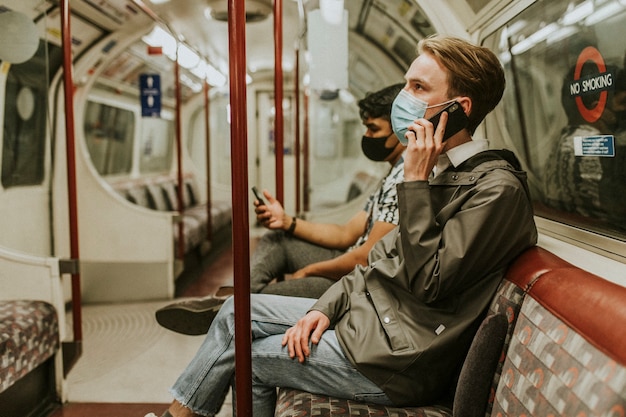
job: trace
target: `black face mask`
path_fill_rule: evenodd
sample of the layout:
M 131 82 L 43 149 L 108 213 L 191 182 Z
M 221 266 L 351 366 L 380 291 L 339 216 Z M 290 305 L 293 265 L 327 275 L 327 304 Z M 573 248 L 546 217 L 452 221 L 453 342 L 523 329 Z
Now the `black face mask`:
M 389 148 L 385 147 L 385 143 L 390 136 L 394 134 L 393 131 L 391 134 L 385 137 L 375 137 L 363 136 L 361 144 L 363 152 L 365 156 L 374 161 L 383 161 L 394 151 L 395 147 Z

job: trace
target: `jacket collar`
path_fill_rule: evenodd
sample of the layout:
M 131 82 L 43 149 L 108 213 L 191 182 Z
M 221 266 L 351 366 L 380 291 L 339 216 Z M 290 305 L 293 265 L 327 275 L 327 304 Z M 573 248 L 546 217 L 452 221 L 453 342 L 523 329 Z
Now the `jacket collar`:
M 434 176 L 436 176 L 443 172 L 452 165 L 456 168 L 462 163 L 476 154 L 488 149 L 488 141 L 483 139 L 475 139 L 457 146 L 440 155 L 438 158 L 437 164 L 433 170 Z
M 487 140 L 483 139 L 474 139 L 448 150 L 446 153 L 446 155 L 450 162 L 455 168 L 473 156 L 488 149 L 489 144 Z

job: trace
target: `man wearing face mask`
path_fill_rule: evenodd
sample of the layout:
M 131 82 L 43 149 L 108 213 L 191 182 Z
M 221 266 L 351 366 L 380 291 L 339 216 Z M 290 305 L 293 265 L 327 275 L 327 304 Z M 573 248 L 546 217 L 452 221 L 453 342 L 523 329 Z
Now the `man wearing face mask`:
M 442 106 L 434 107 L 398 125 L 398 133 L 407 143 L 404 159 L 404 181 L 397 185 L 400 224 L 375 244 L 368 256 L 368 266 L 359 266 L 331 286 L 318 300 L 260 294 L 251 294 L 252 343 L 251 347 L 253 416 L 258 417 L 274 416 L 276 387 L 287 387 L 346 399 L 358 399 L 385 405 L 411 406 L 434 405 L 448 391 L 509 264 L 525 249 L 537 243 L 537 234 L 526 178 L 512 154 L 486 150 L 486 142 L 473 140 L 471 134 L 501 99 L 505 86 L 504 72 L 495 53 L 457 38 L 429 37 L 419 42 L 419 55 L 407 70 L 405 92 L 431 106 L 455 99 L 469 119 L 465 128 L 443 141 L 448 121 L 453 121 L 444 113 L 436 130 L 429 120 Z M 219 410 L 225 395 L 234 379 L 234 304 L 230 298 L 218 313 L 198 353 L 170 391 L 175 399 L 164 416 L 184 417 L 213 416 Z M 392 109 L 392 120 L 402 121 L 398 111 L 406 105 L 399 96 Z
M 347 274 L 357 265 L 367 265 L 367 253 L 377 241 L 396 226 L 399 222 L 396 186 L 403 178 L 403 152 L 405 148 L 393 132 L 390 120 L 390 114 L 393 101 L 404 85 L 400 83 L 369 94 L 358 102 L 359 113 L 366 130 L 361 142 L 363 152 L 370 160 L 390 163 L 391 169 L 368 199 L 363 209 L 357 213 L 345 224 L 323 224 L 310 222 L 287 215 L 281 204 L 265 190 L 266 205 L 255 201 L 257 220 L 270 231 L 262 237 L 256 247 L 251 260 L 251 292 L 317 298 L 338 279 Z M 224 300 L 211 297 L 182 301 L 164 307 L 156 312 L 157 321 L 164 327 L 183 334 L 205 334 Z M 291 274 L 291 279 L 283 280 L 270 284 L 275 278 L 281 278 L 286 274 Z

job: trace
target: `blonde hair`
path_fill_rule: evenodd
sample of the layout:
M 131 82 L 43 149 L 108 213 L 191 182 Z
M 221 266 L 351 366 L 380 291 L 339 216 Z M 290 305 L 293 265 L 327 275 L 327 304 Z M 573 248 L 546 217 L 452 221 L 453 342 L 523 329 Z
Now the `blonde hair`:
M 478 46 L 459 38 L 434 35 L 420 41 L 417 48 L 418 54 L 428 53 L 434 56 L 448 71 L 448 80 L 449 86 L 448 97 L 461 96 L 468 96 L 472 101 L 472 108 L 469 116 L 468 132 L 473 133 L 488 113 L 494 109 L 502 97 L 505 86 L 505 78 L 503 69 L 497 57 L 492 51 L 485 47 Z

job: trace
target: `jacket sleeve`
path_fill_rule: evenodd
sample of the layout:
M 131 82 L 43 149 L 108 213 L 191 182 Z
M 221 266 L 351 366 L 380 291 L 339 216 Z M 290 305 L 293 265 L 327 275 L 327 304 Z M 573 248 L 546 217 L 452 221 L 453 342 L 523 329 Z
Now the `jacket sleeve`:
M 329 317 L 332 326 L 338 322 L 351 307 L 350 302 L 351 294 L 367 292 L 365 277 L 377 260 L 385 258 L 390 258 L 394 255 L 398 231 L 396 227 L 375 244 L 368 256 L 368 266 L 356 265 L 355 269 L 349 274 L 343 277 L 330 287 L 318 300 L 312 307 L 311 310 L 317 310 L 322 312 Z
M 345 312 L 349 310 L 349 300 L 350 288 L 358 283 L 358 278 L 355 274 L 355 271 L 361 266 L 357 266 L 353 272 L 343 277 L 331 286 L 318 300 L 311 308 L 309 311 L 316 310 L 325 314 L 330 320 L 331 327 L 335 325 L 341 318 Z
M 435 215 L 432 198 L 436 194 L 429 191 L 430 184 L 421 181 L 401 183 L 398 187 L 400 218 L 400 245 L 404 262 L 405 286 L 417 297 L 426 303 L 436 302 L 473 285 L 478 277 L 484 277 L 486 272 L 505 267 L 507 260 L 527 246 L 529 241 L 536 241 L 536 229 L 527 225 L 534 225 L 532 210 L 528 197 L 518 178 L 507 170 L 496 170 L 480 179 L 475 186 L 464 191 L 459 187 L 458 194 L 451 201 L 443 202 L 444 208 Z

